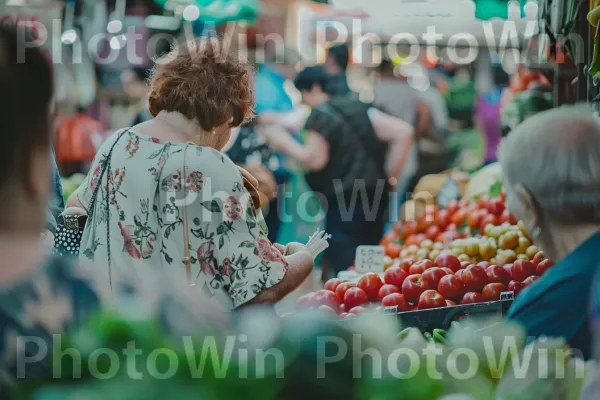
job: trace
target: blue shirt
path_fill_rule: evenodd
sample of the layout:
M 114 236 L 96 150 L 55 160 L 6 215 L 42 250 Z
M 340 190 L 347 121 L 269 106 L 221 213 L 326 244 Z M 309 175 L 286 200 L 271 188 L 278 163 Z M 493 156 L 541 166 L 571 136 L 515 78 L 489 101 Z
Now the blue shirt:
M 518 296 L 508 312 L 508 318 L 522 324 L 526 330 L 528 336 L 538 337 L 544 335 L 550 337 L 564 337 L 569 343 L 572 348 L 579 349 L 587 360 L 591 355 L 591 335 L 588 314 L 590 299 L 592 294 L 593 278 L 597 273 L 600 257 L 600 231 L 585 241 L 576 249 L 561 261 L 547 271 L 542 278 L 526 289 Z
M 51 173 L 50 180 L 52 185 L 48 205 L 46 228 L 53 232 L 56 230 L 56 220 L 64 209 L 65 205 L 64 203 L 63 192 L 60 174 L 55 159 L 54 151 L 52 149 L 51 156 Z
M 264 112 L 278 112 L 283 113 L 292 111 L 294 109 L 292 100 L 285 90 L 286 78 L 271 67 L 264 64 L 259 66 L 255 79 L 255 110 L 258 115 Z M 291 175 L 291 171 L 287 168 L 288 157 L 280 153 L 276 153 L 277 167 L 270 166 L 266 166 L 273 171 L 278 183 L 284 183 Z

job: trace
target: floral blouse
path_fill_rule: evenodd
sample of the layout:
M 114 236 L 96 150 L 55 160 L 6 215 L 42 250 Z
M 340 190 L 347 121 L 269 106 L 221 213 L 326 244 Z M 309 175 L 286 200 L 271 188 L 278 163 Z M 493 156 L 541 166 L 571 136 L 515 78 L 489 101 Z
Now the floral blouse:
M 288 267 L 283 256 L 267 239 L 249 194 L 245 189 L 240 171 L 229 158 L 217 150 L 188 143 L 166 142 L 128 130 L 114 135 L 104 143 L 97 154 L 87 177 L 78 191 L 79 201 L 88 208 L 95 190 L 100 185 L 81 242 L 80 258 L 106 265 L 110 256 L 109 266 L 104 273 L 108 285 L 115 269 L 130 269 L 139 276 L 149 270 L 180 271 L 190 269 L 191 282 L 225 310 L 231 310 L 251 300 L 262 291 L 278 283 L 286 273 Z M 186 239 L 188 244 L 189 264 L 185 260 L 185 247 Z
M 184 286 L 178 285 L 175 278 L 156 274 L 146 276 L 144 280 L 135 280 L 128 273 L 114 276 L 112 292 L 104 285 L 100 272 L 92 268 L 83 268 L 64 258 L 53 256 L 27 276 L 9 285 L 0 286 L 0 398 L 5 398 L 7 391 L 24 383 L 23 379 L 44 379 L 52 376 L 53 348 L 60 345 L 62 338 L 59 334 L 68 332 L 86 322 L 87 318 L 102 309 L 116 309 L 125 319 L 155 319 L 167 335 L 174 339 L 195 333 L 209 327 L 225 333 L 228 323 L 222 312 L 214 308 L 206 307 L 200 309 L 195 305 L 203 298 L 194 295 Z

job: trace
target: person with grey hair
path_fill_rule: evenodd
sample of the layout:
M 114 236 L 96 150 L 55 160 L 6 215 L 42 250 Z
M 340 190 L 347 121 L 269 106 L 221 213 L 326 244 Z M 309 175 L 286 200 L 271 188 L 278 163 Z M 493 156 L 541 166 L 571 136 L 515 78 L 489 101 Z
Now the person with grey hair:
M 544 274 L 542 278 L 519 295 L 509 310 L 508 318 L 522 323 L 530 336 L 563 337 L 587 359 L 591 354 L 591 337 L 587 311 L 591 295 L 593 278 L 597 273 L 600 256 L 600 122 L 596 120 L 591 111 L 582 107 L 567 106 L 543 112 L 531 117 L 518 126 L 502 141 L 499 152 L 499 159 L 504 175 L 504 183 L 508 208 L 519 220 L 523 221 L 535 244 L 539 246 L 549 258 L 557 263 Z

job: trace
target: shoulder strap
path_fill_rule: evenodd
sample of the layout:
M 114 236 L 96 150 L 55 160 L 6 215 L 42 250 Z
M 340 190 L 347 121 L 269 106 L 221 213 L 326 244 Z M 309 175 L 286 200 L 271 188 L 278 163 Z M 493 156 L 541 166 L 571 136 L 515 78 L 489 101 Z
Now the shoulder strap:
M 100 174 L 98 178 L 98 182 L 90 200 L 88 207 L 88 220 L 92 218 L 95 206 L 97 195 L 99 190 L 101 186 L 102 179 L 107 169 L 108 165 L 108 160 L 111 156 L 114 149 L 117 143 L 124 134 L 130 130 L 130 128 L 126 128 L 120 133 L 118 137 L 112 145 L 109 151 L 106 156 L 107 158 L 107 162 L 105 162 L 103 166 Z

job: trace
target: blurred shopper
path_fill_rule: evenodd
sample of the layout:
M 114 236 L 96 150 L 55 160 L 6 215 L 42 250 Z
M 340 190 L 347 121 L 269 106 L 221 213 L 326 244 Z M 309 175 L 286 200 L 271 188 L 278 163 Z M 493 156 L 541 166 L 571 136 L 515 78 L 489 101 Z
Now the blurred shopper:
M 135 117 L 133 121 L 133 125 L 148 121 L 153 118 L 148 109 L 148 86 L 147 82 L 151 73 L 151 69 L 137 66 L 124 71 L 121 76 L 124 92 L 129 98 L 131 100 L 136 111 Z
M 255 112 L 259 118 L 270 115 L 285 114 L 293 111 L 294 107 L 291 99 L 285 87 L 286 82 L 295 78 L 297 65 L 301 60 L 298 54 L 289 49 L 285 49 L 282 54 L 278 54 L 276 50 L 267 45 L 265 49 L 265 62 L 259 65 L 254 81 L 255 87 Z M 256 158 L 255 154 L 260 154 L 262 166 L 266 168 L 261 170 L 261 175 L 266 175 L 270 172 L 273 176 L 279 192 L 267 205 L 265 213 L 265 222 L 267 226 L 269 239 L 273 242 L 277 241 L 281 225 L 280 212 L 283 206 L 285 185 L 289 180 L 293 173 L 286 156 L 275 152 L 269 151 L 258 142 L 254 130 L 255 124 L 251 123 L 241 127 L 238 145 L 232 150 L 243 150 L 244 154 L 237 151 L 235 161 L 248 165 L 255 170 L 260 166 L 252 163 L 247 157 Z M 255 152 L 259 148 L 259 153 Z
M 494 86 L 479 98 L 475 107 L 475 116 L 476 126 L 483 135 L 485 147 L 484 165 L 490 164 L 496 160 L 496 154 L 500 141 L 501 104 L 502 94 L 509 82 L 509 77 L 499 64 L 494 67 Z
M 533 240 L 556 265 L 546 271 L 541 279 L 521 293 L 510 308 L 508 318 L 518 321 L 525 327 L 529 336 L 544 336 L 565 338 L 574 349 L 578 349 L 586 358 L 590 356 L 591 335 L 587 312 L 591 297 L 593 278 L 598 272 L 600 253 L 600 223 L 598 205 L 600 201 L 600 125 L 590 110 L 570 106 L 541 113 L 531 117 L 515 128 L 500 144 L 499 161 L 503 170 L 507 204 L 511 212 L 524 223 Z
M 306 123 L 307 138 L 305 144 L 300 144 L 284 131 L 265 128 L 264 132 L 272 146 L 299 161 L 307 170 L 306 179 L 312 190 L 319 196 L 326 211 L 326 231 L 332 235 L 326 255 L 326 269 L 329 276 L 334 276 L 351 265 L 354 259 L 356 247 L 360 245 L 378 243 L 382 234 L 389 190 L 388 175 L 396 173 L 405 161 L 407 151 L 388 153 L 388 147 L 409 147 L 412 132 L 409 127 L 409 137 L 405 135 L 407 125 L 389 116 L 392 122 L 398 122 L 393 129 L 383 129 L 386 117 L 375 110 L 370 111 L 370 106 L 350 97 L 334 96 L 336 83 L 322 66 L 308 67 L 300 72 L 294 82 L 296 87 L 301 93 L 303 103 L 311 107 L 312 111 Z M 399 159 L 390 162 L 390 155 Z M 387 162 L 397 167 L 386 167 Z
M 123 317 L 163 316 L 164 329 L 169 333 L 176 333 L 175 327 L 189 326 L 206 321 L 210 312 L 209 308 L 189 308 L 174 297 L 187 289 L 170 285 L 164 277 L 151 283 L 150 274 L 146 276 L 150 285 L 147 290 L 127 277 L 115 276 L 112 291 L 104 291 L 92 269 L 77 268 L 69 260 L 48 256 L 40 240 L 40 233 L 44 228 L 49 195 L 48 172 L 51 167 L 51 134 L 54 122 L 51 113 L 54 84 L 50 64 L 39 48 L 27 46 L 32 40 L 22 33 L 0 24 L 0 110 L 0 130 L 3 135 L 3 144 L 0 148 L 0 249 L 2 256 L 0 263 L 0 398 L 11 398 L 10 393 L 16 386 L 30 383 L 29 379 L 52 378 L 55 361 L 43 348 L 52 349 L 53 336 L 75 329 L 101 307 L 116 307 Z M 172 312 L 185 322 L 173 323 Z M 177 331 L 179 335 L 189 332 Z
M 354 95 L 348 84 L 347 75 L 347 71 L 350 59 L 349 49 L 347 44 L 341 44 L 339 45 L 335 45 L 329 48 L 324 66 L 326 70 L 332 77 L 332 92 L 339 96 Z
M 219 43 L 202 39 L 197 43 L 187 43 L 174 50 L 155 70 L 150 87 L 149 108 L 154 119 L 116 133 L 101 148 L 85 181 L 69 200 L 69 205 L 85 208 L 90 215 L 81 241 L 80 258 L 109 264 L 104 270 L 106 287 L 111 283 L 111 271 L 121 269 L 133 271 L 142 276 L 150 271 L 185 271 L 190 282 L 209 296 L 214 303 L 227 311 L 251 303 L 274 304 L 302 283 L 313 267 L 313 259 L 303 245 L 293 244 L 287 247 L 285 255 L 270 243 L 258 215 L 260 199 L 256 192 L 257 181 L 245 171 L 241 170 L 220 151 L 228 142 L 232 129 L 250 119 L 254 98 L 249 65 L 220 50 Z

